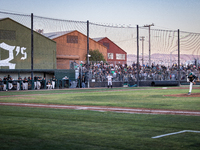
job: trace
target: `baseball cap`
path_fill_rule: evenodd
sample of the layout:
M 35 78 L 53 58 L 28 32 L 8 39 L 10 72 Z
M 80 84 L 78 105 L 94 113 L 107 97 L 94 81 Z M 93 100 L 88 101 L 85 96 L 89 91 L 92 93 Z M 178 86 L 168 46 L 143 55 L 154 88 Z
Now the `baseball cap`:
M 192 73 L 192 71 L 189 75 L 189 76 L 194 74 Z

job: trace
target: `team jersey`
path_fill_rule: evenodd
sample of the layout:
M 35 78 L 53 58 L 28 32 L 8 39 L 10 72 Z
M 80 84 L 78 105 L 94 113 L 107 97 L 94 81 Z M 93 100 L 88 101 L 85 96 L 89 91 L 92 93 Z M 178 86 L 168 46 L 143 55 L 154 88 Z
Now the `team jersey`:
M 112 78 L 114 77 L 110 76 L 105 77 L 109 80 L 107 81 L 112 81 Z
M 192 82 L 196 79 L 197 79 L 197 76 L 193 75 L 189 75 L 191 76 L 188 76 L 189 81 Z

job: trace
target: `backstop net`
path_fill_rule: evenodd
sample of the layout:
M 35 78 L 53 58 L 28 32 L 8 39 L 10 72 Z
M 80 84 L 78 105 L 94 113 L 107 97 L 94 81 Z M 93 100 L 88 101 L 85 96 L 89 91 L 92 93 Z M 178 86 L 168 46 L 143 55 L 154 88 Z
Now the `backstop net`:
M 127 81 L 127 79 L 142 80 L 178 80 L 178 71 L 181 71 L 180 79 L 185 81 L 185 74 L 192 71 L 199 75 L 200 41 L 200 34 L 180 31 L 179 34 L 180 40 L 178 40 L 178 30 L 168 30 L 156 29 L 156 26 L 151 25 L 139 26 L 139 31 L 135 25 L 135 27 L 131 25 L 115 24 L 109 23 L 109 24 L 89 22 L 89 27 L 86 21 L 78 21 L 50 18 L 33 15 L 33 23 L 30 15 L 10 13 L 8 12 L 0 12 L 1 24 L 0 23 L 1 63 L 1 69 L 9 69 L 9 65 L 4 65 L 5 61 L 2 61 L 9 55 L 2 53 L 6 46 L 1 43 L 6 43 L 7 45 L 14 46 L 12 63 L 16 64 L 15 69 L 31 69 L 31 34 L 30 30 L 32 26 L 34 31 L 33 45 L 34 51 L 33 60 L 33 67 L 35 70 L 44 69 L 49 69 L 50 71 L 48 78 L 50 77 L 55 69 L 60 70 L 75 69 L 77 73 L 75 79 L 77 79 L 79 75 L 90 72 L 87 79 L 91 81 L 93 77 L 101 74 L 103 79 L 108 73 L 112 73 L 116 81 Z M 89 61 L 90 66 L 88 66 L 87 57 L 87 35 L 89 35 L 89 49 L 93 50 L 97 49 L 102 52 L 107 61 L 100 60 L 96 61 Z M 117 48 L 113 54 L 108 49 L 112 49 L 108 42 L 99 43 L 102 38 L 108 38 Z M 6 31 L 12 30 L 17 32 L 14 41 L 12 38 L 12 33 L 10 39 L 5 39 Z M 14 20 L 14 24 L 10 25 L 3 22 L 6 17 Z M 178 68 L 178 45 L 180 52 L 180 68 Z M 127 54 L 120 54 L 119 49 Z M 96 81 L 101 81 L 99 76 Z M 104 54 L 106 47 L 108 52 Z M 137 68 L 137 62 L 139 62 L 139 68 Z M 15 45 L 15 43 L 20 43 L 20 45 Z M 139 76 L 137 76 L 137 72 L 139 72 Z M 80 67 L 85 66 L 84 69 Z

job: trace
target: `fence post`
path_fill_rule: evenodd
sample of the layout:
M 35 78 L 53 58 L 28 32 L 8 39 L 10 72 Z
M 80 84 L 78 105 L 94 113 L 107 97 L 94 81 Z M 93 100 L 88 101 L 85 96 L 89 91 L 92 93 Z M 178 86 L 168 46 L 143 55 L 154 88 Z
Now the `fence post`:
M 33 91 L 34 87 L 33 76 L 33 45 L 34 47 L 33 42 L 33 13 L 31 13 L 31 74 L 32 84 L 31 88 Z
M 139 28 L 137 24 L 137 86 L 139 86 Z
M 178 86 L 180 86 L 180 32 L 178 28 Z
M 90 88 L 89 81 L 89 68 L 90 70 L 89 63 L 89 22 L 87 19 L 87 64 L 88 78 L 88 88 Z

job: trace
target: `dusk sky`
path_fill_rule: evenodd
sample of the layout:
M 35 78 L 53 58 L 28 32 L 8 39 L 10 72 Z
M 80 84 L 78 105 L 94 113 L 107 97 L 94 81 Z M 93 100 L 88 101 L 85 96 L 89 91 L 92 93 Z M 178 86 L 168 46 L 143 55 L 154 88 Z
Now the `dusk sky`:
M 15 13 L 29 14 L 33 13 L 34 15 L 53 18 L 69 20 L 80 21 L 85 21 L 89 20 L 91 22 L 96 23 L 121 24 L 130 25 L 134 27 L 137 25 L 142 26 L 149 24 L 154 23 L 155 26 L 151 28 L 173 30 L 181 29 L 179 31 L 183 31 L 200 33 L 200 0 L 33 0 L 15 0 L 17 1 L 9 0 L 0 0 L 0 11 L 3 11 Z

